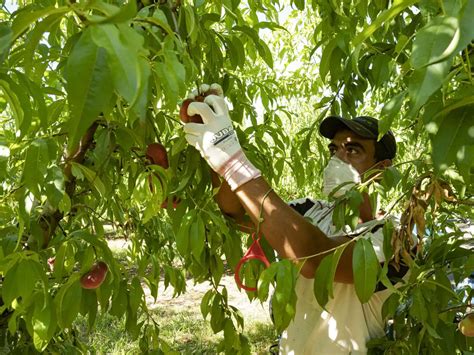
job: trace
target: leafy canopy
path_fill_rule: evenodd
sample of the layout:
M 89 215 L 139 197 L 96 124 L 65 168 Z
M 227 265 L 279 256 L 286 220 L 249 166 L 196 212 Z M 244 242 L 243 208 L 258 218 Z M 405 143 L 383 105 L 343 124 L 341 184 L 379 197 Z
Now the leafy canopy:
M 213 200 L 209 169 L 185 142 L 178 117 L 179 102 L 200 83 L 220 82 L 229 101 L 240 139 L 249 156 L 282 195 L 289 199 L 311 194 L 320 196 L 321 169 L 327 160 L 325 144 L 316 133 L 319 121 L 330 113 L 347 116 L 366 113 L 381 118 L 382 134 L 392 128 L 397 137 L 400 152 L 393 168 L 387 169 L 380 182 L 351 191 L 335 205 L 335 225 L 355 226 L 361 191 L 369 191 L 375 204 L 382 200 L 391 212 L 400 211 L 403 232 L 397 232 L 389 222 L 384 228 L 386 258 L 409 265 L 412 275 L 384 304 L 384 318 L 393 320 L 394 334 L 371 342 L 373 348 L 390 352 L 444 352 L 471 349 L 472 344 L 456 330 L 455 313 L 464 311 L 473 294 L 469 286 L 452 288 L 474 270 L 474 260 L 465 243 L 473 238 L 462 223 L 473 217 L 474 113 L 473 76 L 474 0 L 422 0 L 292 1 L 258 0 L 236 1 L 64 1 L 42 0 L 12 4 L 2 0 L 0 14 L 0 222 L 1 322 L 9 349 L 63 350 L 79 344 L 72 331 L 77 314 L 86 315 L 92 329 L 98 312 L 107 312 L 119 318 L 125 317 L 128 332 L 140 341 L 141 350 L 169 350 L 147 308 L 143 288 L 148 287 L 156 299 L 160 281 L 174 288 L 176 296 L 184 292 L 188 275 L 211 286 L 201 302 L 202 313 L 216 333 L 224 331 L 225 340 L 217 351 L 249 353 L 249 342 L 243 334 L 244 321 L 239 311 L 228 303 L 227 290 L 218 283 L 227 267 L 234 268 L 242 254 L 241 240 L 232 223 L 221 215 Z M 245 269 L 243 277 L 260 288 L 248 298 L 268 299 L 270 283 L 275 285 L 275 327 L 282 331 L 294 315 L 296 268 L 290 261 L 275 262 L 264 272 L 258 264 Z M 362 302 L 369 300 L 378 281 L 393 289 L 386 275 L 388 266 L 378 267 L 369 241 L 355 240 L 356 291 Z M 316 272 L 315 296 L 322 305 L 332 296 L 333 275 L 344 246 L 325 258 Z M 104 283 L 96 291 L 80 288 L 80 278 L 96 260 L 104 260 L 110 268 Z M 127 255 L 137 270 L 133 273 L 114 257 L 105 239 L 110 230 L 133 243 Z M 170 168 L 150 165 L 145 156 L 146 145 L 160 141 L 168 150 Z M 413 232 L 420 238 L 417 256 L 408 253 Z M 174 198 L 181 200 L 175 210 L 172 206 Z M 270 247 L 263 243 L 269 257 Z

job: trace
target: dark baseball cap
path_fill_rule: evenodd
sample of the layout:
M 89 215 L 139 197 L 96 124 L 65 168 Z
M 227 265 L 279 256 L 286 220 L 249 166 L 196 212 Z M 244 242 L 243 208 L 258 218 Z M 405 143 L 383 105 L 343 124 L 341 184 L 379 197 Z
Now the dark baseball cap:
M 393 159 L 396 154 L 396 141 L 393 133 L 389 131 L 378 141 L 377 141 L 379 133 L 378 130 L 378 120 L 369 116 L 359 116 L 352 119 L 348 119 L 338 116 L 327 116 L 321 123 L 319 127 L 319 131 L 321 135 L 329 139 L 333 139 L 336 133 L 342 129 L 348 129 L 360 136 L 365 138 L 374 139 L 376 142 L 376 148 L 378 152 L 378 156 L 383 159 Z

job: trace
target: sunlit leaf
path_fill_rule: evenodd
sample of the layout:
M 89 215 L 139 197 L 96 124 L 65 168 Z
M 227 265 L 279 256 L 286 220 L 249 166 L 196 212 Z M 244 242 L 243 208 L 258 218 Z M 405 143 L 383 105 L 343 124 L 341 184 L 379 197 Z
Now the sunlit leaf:
M 59 326 L 63 329 L 70 327 L 73 321 L 76 317 L 79 311 L 80 304 L 82 293 L 82 289 L 79 280 L 80 274 L 74 274 L 65 285 L 63 285 L 56 295 L 54 301 Z
M 354 283 L 357 296 L 362 303 L 368 302 L 370 298 L 375 290 L 378 271 L 380 267 L 376 254 L 370 241 L 366 239 L 359 239 L 355 245 L 353 255 L 353 269 Z
M 412 66 L 416 70 L 449 58 L 453 53 L 457 46 L 460 37 L 459 20 L 454 17 L 436 17 L 425 27 L 418 32 L 413 44 L 413 49 L 411 57 Z
M 108 104 L 112 94 L 111 77 L 108 65 L 108 58 L 107 53 L 104 49 L 99 47 L 92 41 L 91 30 L 86 30 L 76 44 L 67 62 L 66 71 L 68 97 L 71 113 L 71 117 L 68 124 L 70 142 L 68 147 L 71 151 L 77 146 L 80 140 L 87 130 L 103 111 Z
M 355 48 L 359 45 L 375 32 L 379 27 L 388 22 L 396 16 L 406 8 L 416 3 L 416 0 L 402 0 L 393 3 L 392 7 L 386 10 L 376 18 L 377 19 L 367 26 L 353 39 L 352 43 Z
M 437 134 L 433 138 L 432 142 L 433 146 L 433 161 L 437 169 L 444 170 L 452 163 L 455 161 L 457 153 L 463 145 L 474 145 L 474 122 L 473 118 L 474 106 L 472 105 L 468 105 L 451 111 L 444 117 Z

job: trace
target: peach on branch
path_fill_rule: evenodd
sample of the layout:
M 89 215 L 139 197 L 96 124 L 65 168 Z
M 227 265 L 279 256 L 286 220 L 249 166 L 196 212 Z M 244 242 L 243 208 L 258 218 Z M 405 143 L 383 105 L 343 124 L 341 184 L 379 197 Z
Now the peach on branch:
M 92 265 L 91 269 L 87 273 L 82 276 L 80 280 L 81 286 L 85 289 L 96 289 L 102 284 L 105 279 L 108 269 L 107 263 L 100 261 Z

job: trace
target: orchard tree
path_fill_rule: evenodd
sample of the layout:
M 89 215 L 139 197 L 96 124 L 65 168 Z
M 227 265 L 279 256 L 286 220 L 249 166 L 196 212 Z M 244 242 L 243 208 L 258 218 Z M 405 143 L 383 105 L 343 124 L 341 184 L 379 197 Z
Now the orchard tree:
M 471 309 L 472 288 L 462 282 L 474 271 L 472 244 L 474 141 L 474 95 L 473 78 L 474 0 L 428 0 L 280 1 L 268 0 L 226 1 L 65 1 L 43 0 L 12 5 L 2 0 L 0 31 L 0 201 L 1 340 L 9 351 L 62 351 L 81 348 L 74 321 L 81 313 L 93 329 L 98 311 L 124 319 L 128 333 L 139 341 L 141 351 L 169 350 L 166 340 L 159 337 L 159 325 L 147 308 L 144 287 L 156 298 L 160 281 L 178 296 L 186 291 L 186 278 L 210 285 L 200 309 L 215 333 L 223 332 L 224 338 L 217 351 L 249 353 L 242 314 L 228 302 L 227 290 L 219 283 L 226 268 L 234 269 L 252 239 L 238 234 L 232 222 L 223 217 L 214 201 L 210 170 L 184 138 L 178 110 L 187 93 L 203 83 L 219 83 L 232 106 L 232 117 L 244 149 L 277 191 L 289 199 L 309 193 L 320 198 L 321 171 L 327 160 L 324 144 L 315 132 L 321 119 L 330 114 L 349 116 L 365 113 L 381 118 L 381 134 L 392 128 L 398 138 L 399 157 L 378 182 L 358 186 L 337 201 L 333 217 L 335 224 L 354 226 L 358 218 L 356 207 L 363 191 L 369 192 L 374 206 L 382 205 L 388 213 L 400 213 L 400 226 L 384 225 L 384 253 L 394 268 L 409 267 L 409 278 L 395 288 L 387 278 L 388 265 L 378 265 L 370 242 L 355 239 L 355 287 L 361 302 L 367 302 L 379 281 L 394 291 L 382 310 L 388 325 L 386 337 L 370 341 L 370 351 L 392 353 L 451 353 L 472 349 L 470 317 L 456 324 Z M 251 299 L 268 300 L 270 284 L 274 287 L 273 305 L 275 328 L 281 332 L 293 318 L 296 299 L 294 286 L 301 264 L 276 259 L 263 238 L 261 244 L 272 264 L 266 270 L 259 263 L 248 265 L 241 275 L 246 283 L 259 288 L 246 294 Z M 315 275 L 315 298 L 323 305 L 332 295 L 333 274 L 345 244 L 324 258 Z M 128 254 L 136 268 L 133 274 L 115 259 L 106 241 L 106 228 L 132 242 Z

